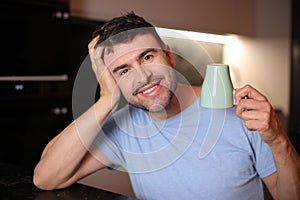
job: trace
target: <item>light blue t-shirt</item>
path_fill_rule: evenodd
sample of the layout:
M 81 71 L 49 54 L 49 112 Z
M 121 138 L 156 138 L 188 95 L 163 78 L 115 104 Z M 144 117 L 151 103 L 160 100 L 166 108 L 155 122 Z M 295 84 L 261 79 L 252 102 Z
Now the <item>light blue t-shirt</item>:
M 135 194 L 138 199 L 147 199 L 164 200 L 169 199 L 176 200 L 189 199 L 218 200 L 259 200 L 264 198 L 263 187 L 261 179 L 274 173 L 276 169 L 271 151 L 268 145 L 263 142 L 258 132 L 248 130 L 243 123 L 235 114 L 235 107 L 226 109 L 207 109 L 200 106 L 200 98 L 182 112 L 162 122 L 156 122 L 142 110 L 129 105 L 118 111 L 110 118 L 93 143 L 108 157 L 115 167 L 122 166 L 128 171 Z

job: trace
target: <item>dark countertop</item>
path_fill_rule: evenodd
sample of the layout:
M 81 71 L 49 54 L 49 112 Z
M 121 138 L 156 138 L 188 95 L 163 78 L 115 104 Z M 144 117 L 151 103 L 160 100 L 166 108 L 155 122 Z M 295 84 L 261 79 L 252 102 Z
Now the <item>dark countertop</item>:
M 10 164 L 0 162 L 0 199 L 3 200 L 23 200 L 27 199 L 42 200 L 58 200 L 56 199 L 65 200 L 95 200 L 99 199 L 104 200 L 133 200 L 133 198 L 124 196 L 84 185 L 77 183 L 67 188 L 59 190 L 48 191 L 44 191 L 39 189 L 35 187 L 32 181 L 32 171 L 24 168 L 15 166 Z

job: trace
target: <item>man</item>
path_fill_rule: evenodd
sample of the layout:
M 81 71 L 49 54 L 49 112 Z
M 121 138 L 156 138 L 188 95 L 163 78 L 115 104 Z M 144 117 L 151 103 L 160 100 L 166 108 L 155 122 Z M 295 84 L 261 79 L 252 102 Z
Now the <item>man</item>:
M 38 187 L 48 190 L 67 187 L 82 178 L 105 167 L 116 168 L 121 166 L 128 171 L 137 198 L 142 199 L 263 199 L 263 182 L 267 187 L 275 199 L 300 199 L 300 159 L 288 138 L 278 118 L 266 97 L 249 85 L 237 90 L 235 95 L 236 107 L 212 111 L 199 106 L 200 87 L 177 83 L 174 68 L 175 62 L 172 52 L 157 35 L 152 25 L 133 13 L 128 14 L 111 20 L 95 32 L 93 39 L 88 46 L 93 68 L 101 88 L 99 100 L 89 109 L 52 140 L 47 145 L 34 172 L 34 182 Z M 213 149 L 203 158 L 199 158 L 199 150 L 206 134 L 213 126 L 214 122 L 222 124 L 220 137 L 216 140 Z M 121 94 L 130 104 L 117 111 Z M 242 99 L 247 95 L 249 99 Z

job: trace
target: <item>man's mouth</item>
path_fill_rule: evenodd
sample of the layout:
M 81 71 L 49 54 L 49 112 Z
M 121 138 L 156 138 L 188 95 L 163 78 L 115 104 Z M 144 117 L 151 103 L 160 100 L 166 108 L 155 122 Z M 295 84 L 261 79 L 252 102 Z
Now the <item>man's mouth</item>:
M 158 80 L 160 81 L 149 83 L 151 84 L 144 85 L 144 86 L 139 88 L 134 94 L 136 95 L 139 94 L 143 96 L 152 96 L 158 92 L 160 90 L 161 86 L 160 84 L 161 80 Z
M 146 94 L 147 94 L 155 90 L 158 86 L 159 85 L 154 85 L 154 86 L 146 90 L 141 92 L 141 93 Z

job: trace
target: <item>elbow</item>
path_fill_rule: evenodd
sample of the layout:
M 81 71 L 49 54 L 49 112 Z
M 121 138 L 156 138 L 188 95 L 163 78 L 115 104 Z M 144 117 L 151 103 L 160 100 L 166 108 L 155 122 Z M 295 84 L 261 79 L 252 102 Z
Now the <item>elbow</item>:
M 45 190 L 52 190 L 56 189 L 56 187 L 52 180 L 43 173 L 40 172 L 36 169 L 35 169 L 33 177 L 33 184 L 40 189 Z
M 69 181 L 63 181 L 56 175 L 60 173 L 49 173 L 48 169 L 47 171 L 39 169 L 39 167 L 36 167 L 34 171 L 33 178 L 32 180 L 34 185 L 40 189 L 45 190 L 50 190 L 61 189 L 70 186 L 72 183 Z
M 45 190 L 53 190 L 56 188 L 53 185 L 49 184 L 50 183 L 46 181 L 41 178 L 41 177 L 34 175 L 33 180 L 33 184 L 40 189 Z

